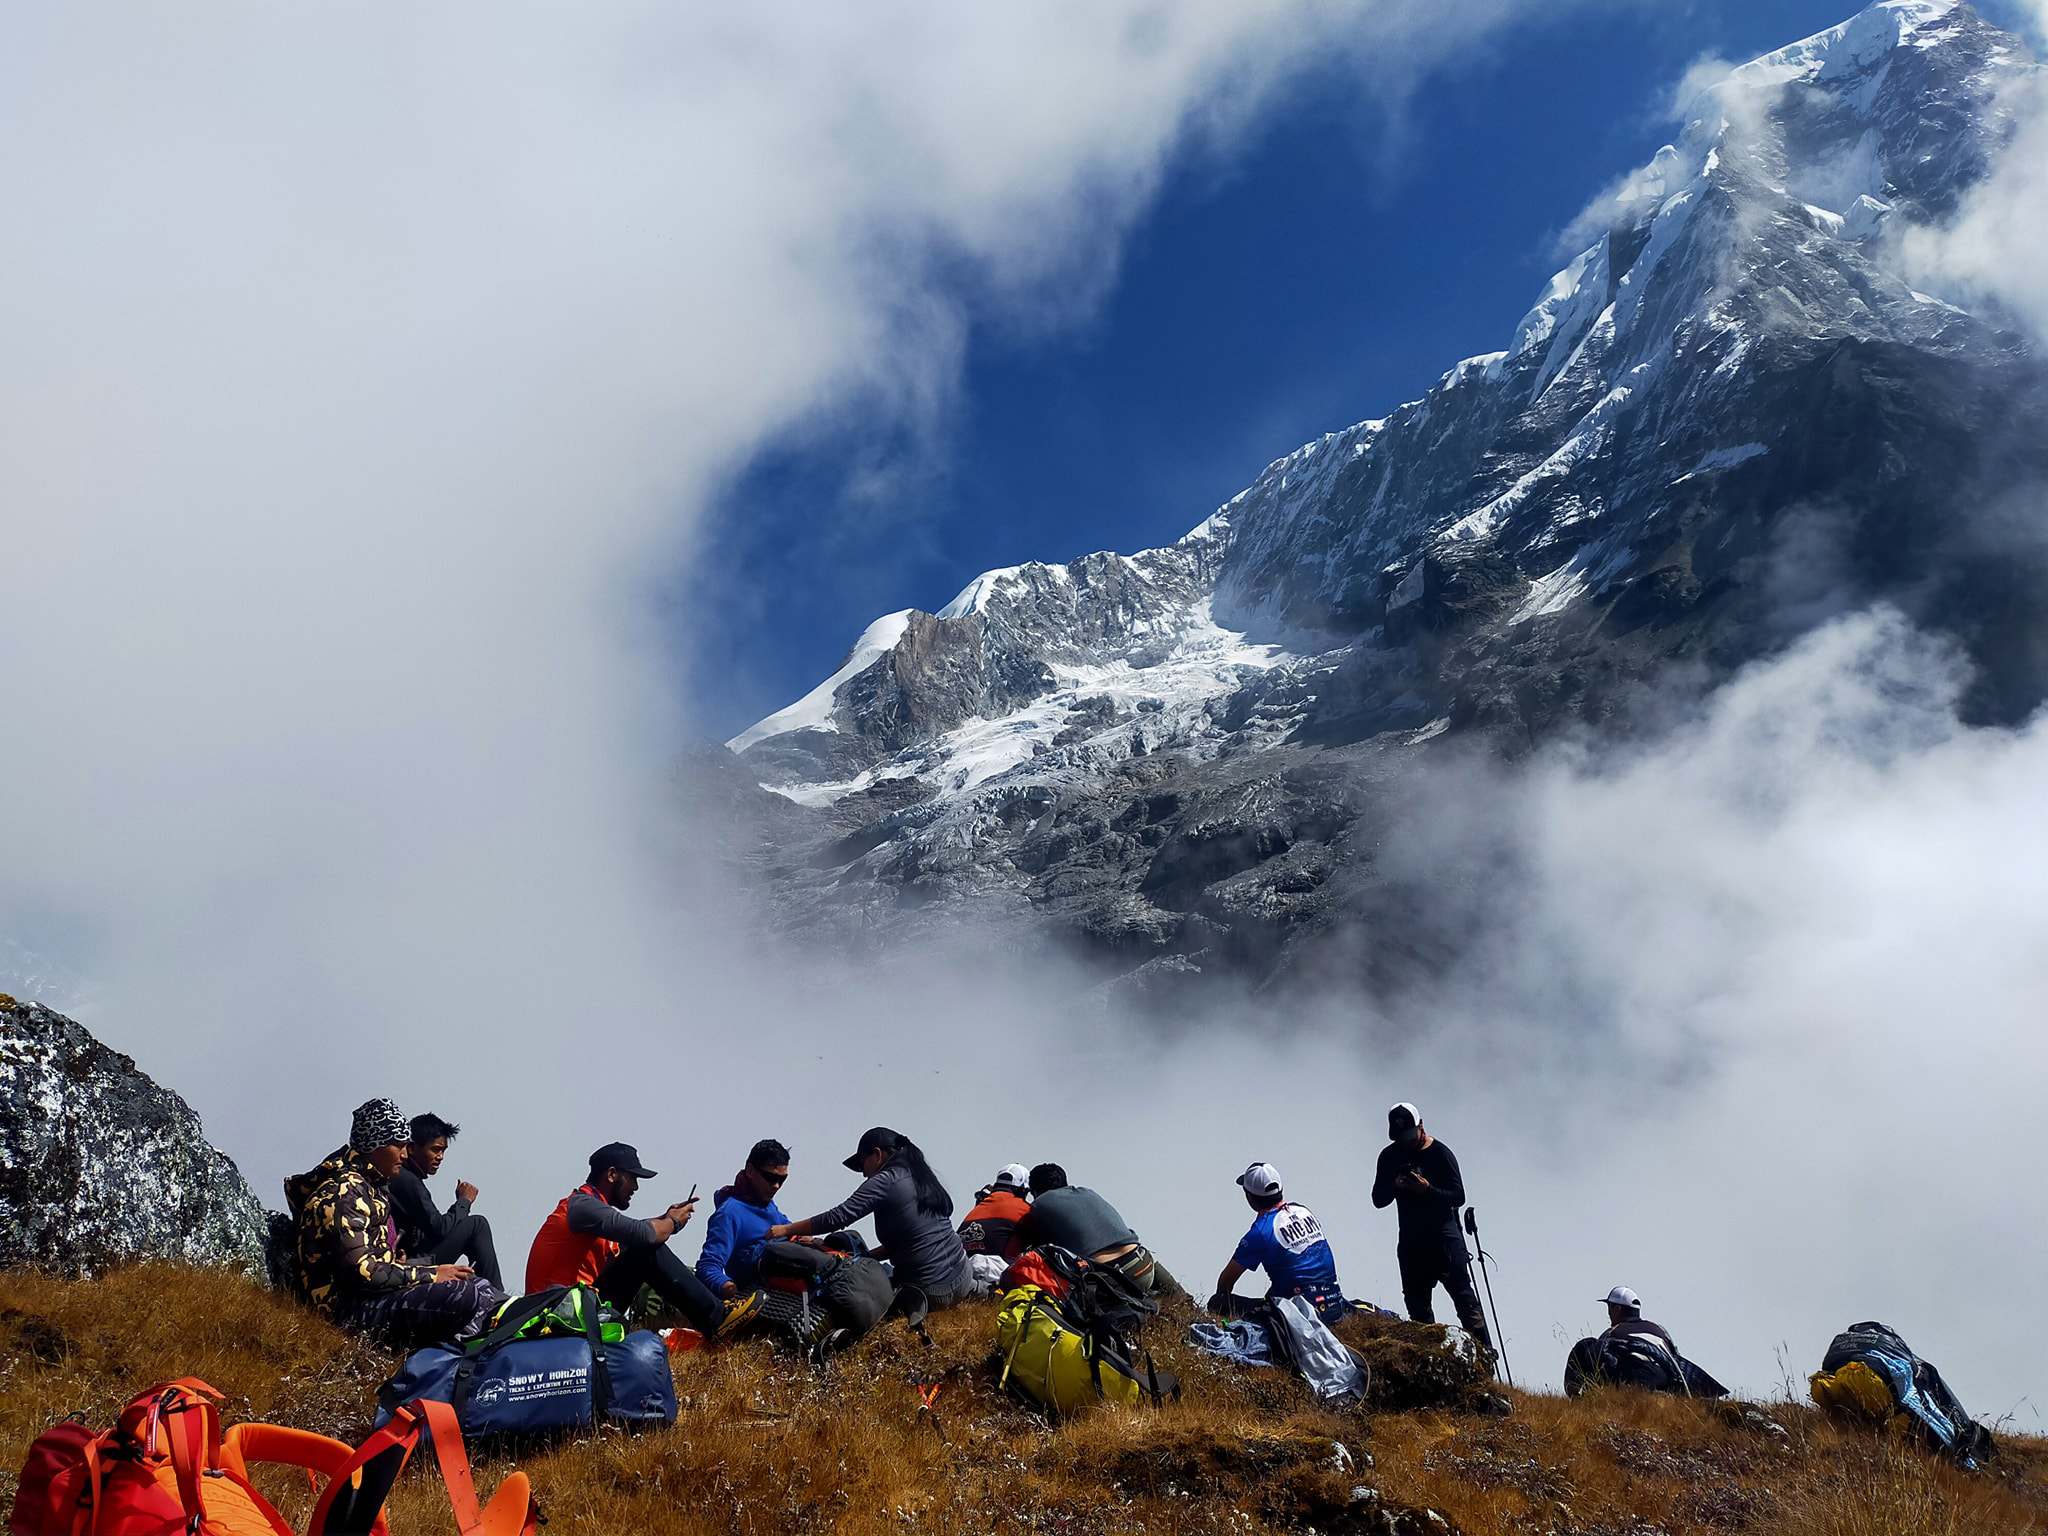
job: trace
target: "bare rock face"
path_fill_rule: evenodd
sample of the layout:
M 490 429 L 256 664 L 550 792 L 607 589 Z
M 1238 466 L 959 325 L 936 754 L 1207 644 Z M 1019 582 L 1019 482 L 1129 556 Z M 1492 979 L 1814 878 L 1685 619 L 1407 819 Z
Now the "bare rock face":
M 0 995 L 0 1267 L 34 1265 L 70 1272 L 90 1272 L 142 1258 L 239 1267 L 266 1276 L 269 1216 L 233 1162 L 206 1140 L 199 1117 L 185 1101 L 141 1072 L 131 1058 L 105 1047 L 79 1024 L 43 1006 Z

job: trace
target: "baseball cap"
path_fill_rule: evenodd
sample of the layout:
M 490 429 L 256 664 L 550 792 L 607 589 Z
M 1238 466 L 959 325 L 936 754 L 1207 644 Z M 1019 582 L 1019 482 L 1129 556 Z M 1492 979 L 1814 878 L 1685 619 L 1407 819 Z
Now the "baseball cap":
M 860 1172 L 862 1162 L 869 1152 L 878 1149 L 893 1150 L 902 1138 L 891 1129 L 884 1127 L 873 1127 L 864 1133 L 853 1155 L 843 1160 L 843 1166 L 854 1172 Z
M 1029 1183 L 1029 1171 L 1024 1165 L 1013 1163 L 1001 1167 L 995 1176 L 994 1186 L 1020 1193 L 1028 1191 Z
M 1282 1185 L 1280 1173 L 1273 1165 L 1263 1162 L 1254 1162 L 1234 1181 L 1256 1198 L 1265 1198 L 1281 1193 Z
M 1420 1124 L 1420 1112 L 1414 1104 L 1403 1101 L 1391 1107 L 1388 1113 L 1390 1139 L 1395 1139 L 1407 1131 Z
M 1642 1304 L 1639 1295 L 1628 1287 L 1619 1285 L 1612 1288 L 1604 1299 L 1606 1304 L 1634 1309 L 1640 1311 Z
M 654 1171 L 643 1166 L 636 1149 L 629 1144 L 616 1142 L 605 1145 L 591 1154 L 589 1164 L 593 1177 L 609 1169 L 615 1168 L 634 1177 L 643 1179 L 655 1177 Z

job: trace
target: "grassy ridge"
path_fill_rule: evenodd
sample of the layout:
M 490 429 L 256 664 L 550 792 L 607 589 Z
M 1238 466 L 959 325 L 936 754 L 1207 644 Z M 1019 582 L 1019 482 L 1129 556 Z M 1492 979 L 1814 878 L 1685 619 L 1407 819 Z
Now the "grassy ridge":
M 1620 1392 L 1575 1401 L 1518 1393 L 1506 1418 L 1448 1409 L 1331 1414 L 1277 1372 L 1233 1370 L 1180 1344 L 1186 1317 L 1162 1318 L 1147 1339 L 1160 1366 L 1182 1375 L 1187 1396 L 1161 1413 L 1092 1413 L 1052 1430 L 994 1388 L 992 1306 L 976 1303 L 933 1318 L 931 1350 L 895 1324 L 860 1345 L 821 1380 L 757 1341 L 679 1361 L 680 1419 L 670 1431 L 598 1434 L 521 1456 L 554 1533 L 965 1532 L 1193 1532 L 1560 1533 L 1607 1536 L 1749 1531 L 1781 1536 L 1967 1536 L 2048 1531 L 2048 1445 L 2003 1436 L 1994 1469 L 1973 1477 L 1881 1436 L 1830 1424 L 1806 1408 L 1780 1404 L 1762 1412 Z M 292 1301 L 222 1272 L 147 1265 L 84 1282 L 20 1273 L 0 1275 L 0 1498 L 9 1503 L 28 1441 L 71 1412 L 102 1425 L 132 1393 L 169 1376 L 197 1374 L 228 1394 L 228 1418 L 259 1417 L 356 1439 L 366 1430 L 376 1388 L 396 1359 L 342 1335 Z M 1419 1392 L 1434 1340 L 1405 1324 L 1356 1334 L 1395 1392 Z M 392 1502 L 395 1536 L 454 1531 L 437 1478 L 409 1475 Z M 304 1516 L 312 1502 L 303 1482 L 279 1475 L 267 1484 L 289 1515 Z M 486 1495 L 512 1463 L 480 1452 L 477 1482 Z M 917 1386 L 939 1382 L 935 1416 L 921 1412 Z

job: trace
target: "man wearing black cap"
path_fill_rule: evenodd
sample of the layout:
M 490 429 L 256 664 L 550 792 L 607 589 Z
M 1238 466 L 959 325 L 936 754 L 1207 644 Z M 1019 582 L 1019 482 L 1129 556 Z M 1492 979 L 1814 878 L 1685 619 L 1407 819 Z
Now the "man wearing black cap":
M 1452 1300 L 1461 1324 L 1480 1344 L 1492 1348 L 1482 1308 L 1469 1271 L 1469 1254 L 1458 1219 L 1465 1195 L 1460 1168 L 1450 1149 L 1427 1133 L 1413 1104 L 1402 1102 L 1389 1111 L 1389 1145 L 1379 1155 L 1372 1199 L 1376 1209 L 1397 1204 L 1399 1222 L 1398 1259 L 1404 1300 L 1412 1321 L 1434 1322 L 1432 1295 L 1435 1286 L 1442 1283 Z
M 558 1285 L 595 1284 L 602 1299 L 618 1307 L 628 1306 L 645 1286 L 709 1337 L 727 1337 L 757 1313 L 760 1300 L 758 1291 L 727 1301 L 715 1296 L 666 1245 L 693 1216 L 695 1198 L 669 1206 L 662 1214 L 643 1220 L 625 1214 L 641 1180 L 657 1176 L 643 1166 L 635 1147 L 615 1141 L 590 1155 L 590 1180 L 559 1202 L 536 1236 L 529 1254 L 525 1288 L 529 1293 Z

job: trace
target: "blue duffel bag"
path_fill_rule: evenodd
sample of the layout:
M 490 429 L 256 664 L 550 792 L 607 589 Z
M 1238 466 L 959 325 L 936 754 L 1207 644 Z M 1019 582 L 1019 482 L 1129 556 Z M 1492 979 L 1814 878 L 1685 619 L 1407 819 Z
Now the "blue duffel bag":
M 582 1298 L 581 1316 L 588 1321 L 588 1332 L 523 1338 L 544 1300 L 536 1296 L 513 1302 L 490 1330 L 464 1346 L 432 1346 L 413 1353 L 379 1392 L 379 1426 L 398 1404 L 420 1396 L 450 1402 L 467 1437 L 526 1434 L 591 1427 L 595 1422 L 674 1423 L 677 1408 L 668 1352 L 659 1334 L 637 1331 L 609 1343 L 602 1338 L 603 1312 L 593 1291 Z

